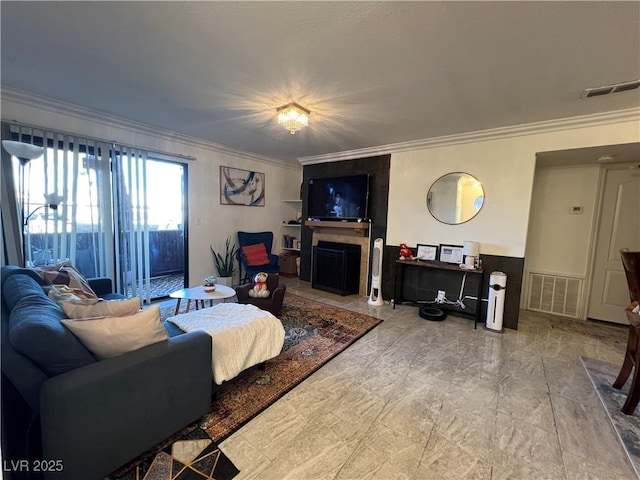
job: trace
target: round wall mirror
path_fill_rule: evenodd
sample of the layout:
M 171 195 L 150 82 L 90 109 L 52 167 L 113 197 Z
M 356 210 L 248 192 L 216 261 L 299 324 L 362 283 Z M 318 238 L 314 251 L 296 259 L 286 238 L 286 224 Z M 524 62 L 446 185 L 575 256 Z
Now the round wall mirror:
M 480 181 L 470 174 L 459 172 L 453 172 L 442 176 L 435 181 L 429 190 L 426 201 L 429 212 L 438 220 L 446 224 L 460 224 L 469 221 L 478 214 L 484 204 L 484 190 Z

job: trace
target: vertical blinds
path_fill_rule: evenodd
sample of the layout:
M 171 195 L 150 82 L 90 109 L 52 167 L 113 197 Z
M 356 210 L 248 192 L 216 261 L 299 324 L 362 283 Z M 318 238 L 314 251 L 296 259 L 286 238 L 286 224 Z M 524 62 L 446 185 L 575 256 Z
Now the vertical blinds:
M 146 191 L 146 174 L 147 152 L 143 150 L 51 131 L 16 125 L 10 125 L 12 139 L 45 147 L 44 156 L 31 161 L 25 167 L 25 215 L 40 207 L 43 215 L 34 215 L 25 227 L 25 247 L 29 264 L 46 263 L 69 259 L 87 276 L 107 276 L 115 280 L 119 292 L 141 297 L 146 302 L 150 302 L 150 277 L 148 210 Z M 49 209 L 45 202 L 44 194 L 57 193 L 63 196 L 64 200 L 57 210 Z
M 148 213 L 146 174 L 147 160 L 147 153 L 138 149 L 127 147 L 120 147 L 113 145 L 111 153 L 115 195 L 117 200 L 114 218 L 116 224 L 117 240 L 115 244 L 117 258 L 121 259 L 117 266 L 118 270 L 118 277 L 122 283 L 130 285 L 132 295 L 141 297 L 145 303 L 149 303 L 151 290 L 150 279 L 150 263 Z

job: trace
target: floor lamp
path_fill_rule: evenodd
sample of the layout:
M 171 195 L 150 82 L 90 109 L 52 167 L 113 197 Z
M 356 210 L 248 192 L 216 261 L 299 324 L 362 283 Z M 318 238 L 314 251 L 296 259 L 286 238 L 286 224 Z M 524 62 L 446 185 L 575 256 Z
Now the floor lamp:
M 49 194 L 44 194 L 45 200 L 45 204 L 35 208 L 32 212 L 27 215 L 24 221 L 23 226 L 23 233 L 25 230 L 28 232 L 28 227 L 29 221 L 34 214 L 38 212 L 38 211 L 47 207 L 55 211 L 56 211 L 64 199 L 64 197 L 55 193 L 51 193 Z M 27 238 L 26 234 L 23 234 L 23 243 L 25 247 L 22 252 L 26 252 L 26 243 Z M 26 264 L 26 253 L 23 255 L 25 266 Z M 29 256 L 32 261 L 32 265 L 34 264 L 30 250 L 30 254 Z M 28 248 L 30 249 L 30 243 Z
M 24 202 L 25 184 L 24 186 L 25 179 L 24 170 L 27 163 L 31 160 L 38 158 L 43 155 L 44 151 L 43 147 L 21 142 L 8 140 L 3 140 L 2 145 L 7 152 L 18 159 L 20 163 L 19 176 L 19 193 L 21 217 L 21 234 L 23 267 L 27 266 L 26 265 L 25 234 L 24 230 L 25 226 L 25 206 Z

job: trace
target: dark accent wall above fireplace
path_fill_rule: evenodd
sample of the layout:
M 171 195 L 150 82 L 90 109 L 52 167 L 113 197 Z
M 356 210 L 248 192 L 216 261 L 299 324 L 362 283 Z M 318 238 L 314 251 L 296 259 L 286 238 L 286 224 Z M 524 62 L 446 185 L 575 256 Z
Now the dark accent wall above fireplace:
M 309 165 L 303 166 L 303 218 L 307 218 L 307 186 L 309 178 L 347 176 L 345 175 L 369 174 L 371 178 L 369 206 L 369 215 L 371 219 L 371 242 L 377 238 L 382 238 L 386 241 L 388 195 L 389 191 L 390 155 L 383 155 L 358 159 Z M 301 233 L 302 242 L 300 256 L 300 279 L 307 281 L 311 281 L 312 248 L 313 232 L 310 227 L 303 226 Z

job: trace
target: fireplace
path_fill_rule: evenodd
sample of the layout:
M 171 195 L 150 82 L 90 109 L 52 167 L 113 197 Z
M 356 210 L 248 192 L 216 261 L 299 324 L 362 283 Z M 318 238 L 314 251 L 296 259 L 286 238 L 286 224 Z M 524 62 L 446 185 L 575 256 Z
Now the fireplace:
M 330 231 L 328 232 L 324 229 L 313 228 L 312 247 L 310 253 L 310 267 L 311 273 L 308 280 L 313 281 L 313 258 L 314 260 L 313 248 L 322 242 L 327 242 L 359 246 L 360 248 L 360 264 L 359 268 L 360 274 L 358 295 L 367 295 L 368 289 L 368 280 L 369 266 L 370 248 L 368 236 L 343 234 L 342 232 L 337 233 Z
M 323 241 L 319 241 L 317 245 L 313 247 L 313 264 L 312 287 L 342 295 L 342 296 L 359 293 L 360 285 L 360 273 L 361 251 L 360 245 Z

